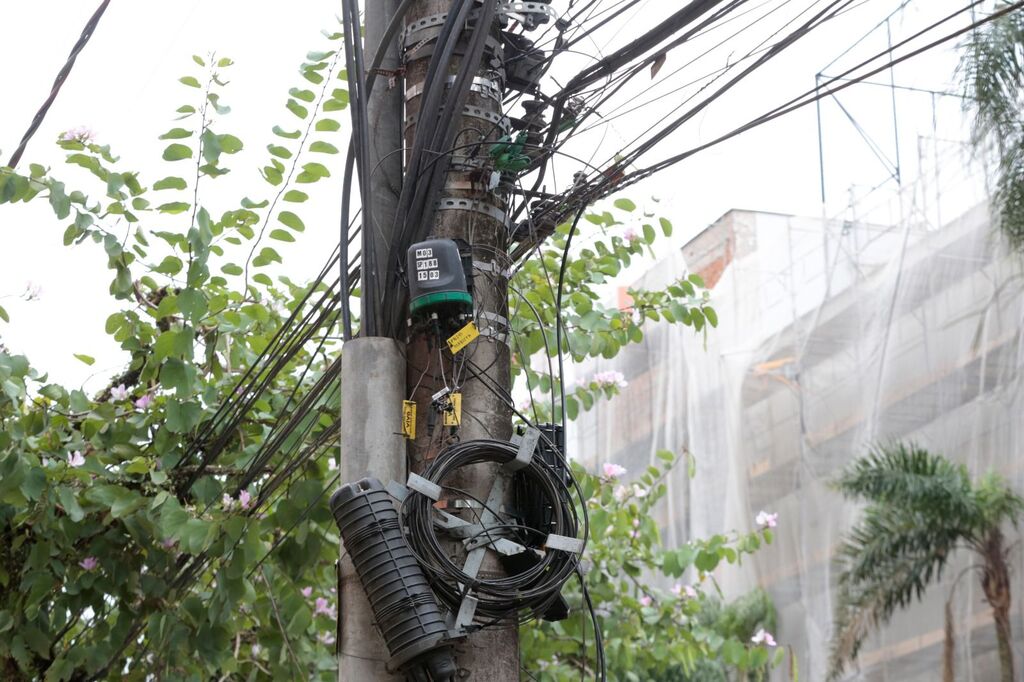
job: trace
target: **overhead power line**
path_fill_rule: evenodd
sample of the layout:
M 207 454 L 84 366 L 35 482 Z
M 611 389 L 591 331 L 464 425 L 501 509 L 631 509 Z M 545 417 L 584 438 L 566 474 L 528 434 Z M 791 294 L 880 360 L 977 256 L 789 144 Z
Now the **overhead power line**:
M 111 0 L 103 0 L 100 5 L 90 18 L 70 53 L 64 65 L 59 72 L 53 84 L 49 95 L 35 115 L 29 127 L 23 136 L 18 146 L 8 162 L 8 167 L 15 168 L 20 160 L 29 142 L 40 126 L 72 69 L 79 54 L 89 41 Z

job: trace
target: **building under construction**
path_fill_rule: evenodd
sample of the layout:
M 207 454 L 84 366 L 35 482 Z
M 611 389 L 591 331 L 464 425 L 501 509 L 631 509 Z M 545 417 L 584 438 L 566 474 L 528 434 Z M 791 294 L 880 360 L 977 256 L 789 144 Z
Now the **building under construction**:
M 876 442 L 909 440 L 966 464 L 973 476 L 995 469 L 1018 491 L 1024 491 L 1024 259 L 1008 253 L 995 232 L 978 178 L 957 147 L 944 153 L 942 183 L 937 172 L 882 199 L 877 193 L 852 203 L 842 219 L 814 219 L 733 209 L 651 270 L 636 285 L 653 287 L 697 271 L 710 287 L 721 324 L 703 339 L 689 328 L 664 324 L 648 329 L 643 344 L 625 349 L 615 360 L 592 360 L 576 372 L 621 371 L 629 383 L 622 395 L 599 404 L 578 419 L 572 452 L 590 466 L 612 461 L 638 473 L 656 460 L 656 450 L 689 451 L 697 460 L 697 474 L 692 480 L 677 466 L 659 514 L 667 545 L 734 529 L 750 530 L 760 509 L 780 513 L 775 542 L 740 566 L 715 573 L 728 599 L 760 584 L 772 594 L 779 616 L 777 639 L 797 653 L 801 679 L 822 680 L 826 677 L 838 569 L 833 559 L 844 532 L 856 521 L 859 510 L 828 486 L 841 468 Z M 954 595 L 957 680 L 997 680 L 999 667 L 992 616 L 976 579 L 962 579 L 954 592 L 951 585 L 970 560 L 964 552 L 920 602 L 902 612 L 863 648 L 857 666 L 843 679 L 911 682 L 940 679 L 945 601 Z M 1016 571 L 1012 620 L 1018 666 L 1024 646 L 1024 577 Z M 1012 536 L 1011 565 L 1022 565 L 1020 539 Z

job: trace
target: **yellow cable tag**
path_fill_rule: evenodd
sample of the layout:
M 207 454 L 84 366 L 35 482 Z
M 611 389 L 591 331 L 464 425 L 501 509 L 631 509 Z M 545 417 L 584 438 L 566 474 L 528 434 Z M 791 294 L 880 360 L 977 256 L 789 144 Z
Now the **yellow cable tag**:
M 402 434 L 408 439 L 415 439 L 416 435 L 416 410 L 417 406 L 414 401 L 403 401 L 402 420 Z
M 451 409 L 445 410 L 444 414 L 443 425 L 457 427 L 461 425 L 462 396 L 460 392 L 455 392 L 450 397 L 450 403 Z
M 474 322 L 471 321 L 465 326 L 450 337 L 447 341 L 448 346 L 453 354 L 457 353 L 478 337 L 481 335 Z

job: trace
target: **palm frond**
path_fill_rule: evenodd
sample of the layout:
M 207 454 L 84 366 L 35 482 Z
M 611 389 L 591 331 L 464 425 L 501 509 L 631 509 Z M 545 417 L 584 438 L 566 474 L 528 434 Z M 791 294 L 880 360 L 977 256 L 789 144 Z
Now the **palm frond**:
M 828 679 L 836 679 L 859 652 L 864 640 L 872 629 L 889 622 L 895 612 L 920 599 L 929 585 L 939 578 L 959 538 L 956 529 L 926 523 L 924 517 L 885 505 L 872 505 L 866 511 L 864 519 L 852 532 L 840 550 L 840 560 L 844 566 L 840 578 Z
M 970 479 L 965 467 L 915 445 L 898 443 L 876 446 L 866 455 L 857 459 L 835 480 L 834 486 L 848 498 L 860 498 L 877 503 L 897 504 L 905 508 L 929 514 L 961 517 L 973 515 Z
M 999 228 L 1015 250 L 1024 250 L 1024 170 L 1021 151 L 1024 147 L 1024 131 L 1020 115 L 1024 82 L 1024 12 L 1014 11 L 1003 15 L 970 33 L 962 48 L 963 52 L 958 69 L 965 105 L 974 115 L 972 130 L 972 144 L 979 149 L 993 148 L 997 155 L 995 196 Z M 1001 9 L 1008 3 L 1002 2 L 995 9 Z

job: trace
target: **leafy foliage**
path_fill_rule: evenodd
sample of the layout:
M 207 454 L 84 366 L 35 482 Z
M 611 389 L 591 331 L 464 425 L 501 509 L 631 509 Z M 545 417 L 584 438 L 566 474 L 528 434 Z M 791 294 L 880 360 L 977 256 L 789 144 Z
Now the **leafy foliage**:
M 830 673 L 834 680 L 857 655 L 869 630 L 889 621 L 895 612 L 921 599 L 928 586 L 938 580 L 956 548 L 964 545 L 979 554 L 988 572 L 998 573 L 1003 559 L 1000 525 L 1017 519 L 1024 510 L 1024 499 L 1012 491 L 1001 478 L 992 473 L 973 484 L 965 467 L 913 445 L 898 443 L 876 449 L 853 463 L 836 481 L 836 487 L 848 497 L 868 500 L 862 519 L 851 531 L 838 552 L 843 569 L 840 576 Z
M 84 680 L 114 676 L 137 681 L 153 675 L 177 679 L 334 679 L 334 565 L 339 550 L 337 532 L 323 499 L 337 482 L 329 455 L 336 444 L 339 383 L 333 379 L 329 319 L 310 342 L 267 377 L 224 443 L 216 464 L 198 473 L 206 443 L 198 439 L 310 289 L 270 270 L 285 259 L 268 241 L 295 242 L 305 231 L 304 209 L 316 184 L 331 176 L 341 123 L 331 115 L 349 104 L 337 52 L 309 52 L 284 106 L 289 124 L 276 125 L 253 197 L 226 198 L 216 184 L 245 142 L 225 129 L 224 75 L 231 59 L 195 57 L 199 72 L 179 79 L 189 99 L 177 108 L 177 123 L 163 134 L 163 171 L 152 178 L 123 167 L 110 147 L 78 133 L 60 139 L 72 179 L 33 163 L 27 175 L 0 168 L 0 204 L 45 200 L 64 227 L 64 246 L 99 245 L 106 253 L 111 295 L 122 307 L 105 321 L 105 330 L 127 355 L 127 366 L 95 395 L 54 384 L 25 357 L 0 348 L 0 679 Z M 602 308 L 595 287 L 651 248 L 656 223 L 666 235 L 672 224 L 644 215 L 641 238 L 618 233 L 623 223 L 606 212 L 587 216 L 603 236 L 574 257 L 567 280 L 568 351 L 575 358 L 599 354 L 611 358 L 623 345 L 641 341 L 643 322 L 665 318 L 703 331 L 718 321 L 698 278 L 685 279 L 661 291 L 633 291 L 634 312 Z M 770 538 L 770 534 L 713 538 L 670 553 L 656 546 L 657 530 L 646 515 L 661 489 L 648 471 L 649 498 L 617 503 L 607 481 L 585 477 L 596 501 L 593 591 L 600 603 L 612 603 L 626 584 L 639 584 L 640 569 L 677 577 L 694 565 L 702 576 Z M 554 323 L 554 294 L 547 276 L 567 228 L 563 225 L 550 248 L 517 275 L 513 304 L 521 373 L 538 387 L 544 382 L 527 360 L 545 346 L 541 327 Z M 689 669 L 700 656 L 715 655 L 736 665 L 759 665 L 768 653 L 713 630 L 685 627 L 679 643 L 658 637 L 656 668 L 680 661 Z M 633 594 L 623 612 L 636 627 L 685 624 L 698 610 L 675 599 L 644 613 Z M 275 441 L 279 417 L 319 390 L 301 427 L 282 444 Z M 567 408 L 570 416 L 616 388 L 596 385 L 577 388 Z M 536 627 L 523 637 L 553 656 L 567 645 Z M 613 656 L 631 660 L 626 640 L 612 638 Z M 640 539 L 626 538 L 641 509 L 644 513 Z M 614 209 L 632 215 L 635 203 L 619 198 Z M 342 36 L 328 33 L 332 47 Z
M 1000 228 L 1014 250 L 1024 250 L 1024 123 L 1020 114 L 1024 91 L 1024 18 L 1020 11 L 1010 11 L 969 33 L 964 45 L 959 69 L 965 104 L 974 114 L 973 141 L 974 147 L 993 150 L 996 160 L 996 196 Z M 993 11 L 1003 11 L 1010 3 L 1006 0 L 999 0 Z
M 698 671 L 761 670 L 780 661 L 783 651 L 751 643 L 750 638 L 757 627 L 774 627 L 774 609 L 764 594 L 723 608 L 713 574 L 718 565 L 735 564 L 773 538 L 769 529 L 746 534 L 719 535 L 671 549 L 663 547 L 652 509 L 667 491 L 662 480 L 676 460 L 670 452 L 660 452 L 663 467 L 652 466 L 631 486 L 619 486 L 614 479 L 597 477 L 575 467 L 575 473 L 582 483 L 590 514 L 592 539 L 588 546 L 586 582 L 602 630 L 609 667 L 609 679 L 634 681 L 651 680 L 698 679 Z M 521 629 L 522 658 L 531 678 L 543 681 L 570 680 L 593 675 L 593 633 L 578 585 L 564 590 L 575 615 L 558 623 L 533 623 Z M 671 591 L 650 585 L 680 580 L 685 575 L 693 576 L 693 585 L 678 583 Z

